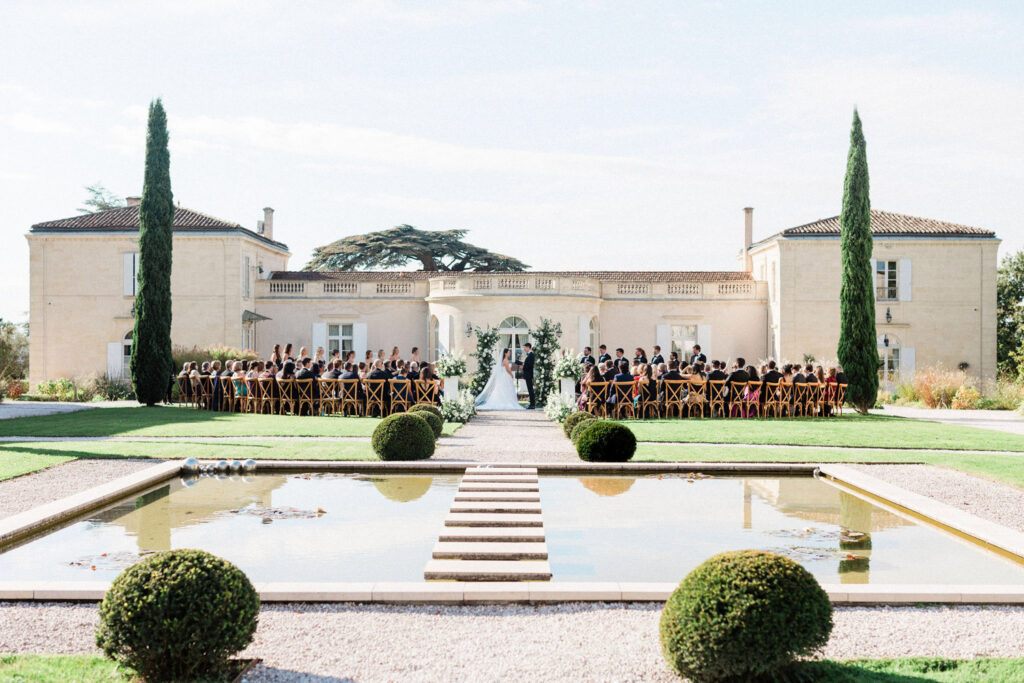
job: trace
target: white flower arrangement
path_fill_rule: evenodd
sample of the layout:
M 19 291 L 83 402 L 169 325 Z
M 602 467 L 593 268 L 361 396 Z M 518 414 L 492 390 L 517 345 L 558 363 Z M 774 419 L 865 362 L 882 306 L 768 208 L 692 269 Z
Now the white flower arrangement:
M 442 377 L 460 377 L 466 373 L 467 369 L 466 357 L 460 353 L 456 352 L 443 355 L 436 363 L 437 374 Z
M 555 376 L 562 379 L 570 379 L 577 381 L 582 378 L 583 368 L 574 350 L 570 349 L 562 352 L 564 353 L 558 360 L 555 367 Z
M 475 397 L 468 389 L 463 389 L 459 394 L 457 398 L 451 399 L 443 399 L 440 408 L 445 421 L 450 422 L 466 423 L 476 414 Z
M 575 402 L 564 399 L 560 394 L 552 393 L 549 397 L 545 406 L 545 414 L 550 420 L 562 423 L 571 414 L 577 411 L 577 406 Z

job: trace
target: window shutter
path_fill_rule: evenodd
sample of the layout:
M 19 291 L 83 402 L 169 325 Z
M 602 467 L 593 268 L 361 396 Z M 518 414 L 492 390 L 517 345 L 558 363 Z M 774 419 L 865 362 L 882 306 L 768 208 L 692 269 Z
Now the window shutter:
M 438 358 L 439 358 L 449 353 L 449 344 L 452 318 L 448 315 L 442 315 L 439 317 L 438 350 Z
M 123 296 L 135 296 L 137 253 L 123 253 Z
M 367 348 L 367 324 L 358 322 L 353 324 L 352 328 L 353 340 L 353 349 L 356 354 L 356 361 L 360 361 L 364 358 Z
M 900 375 L 904 380 L 909 381 L 913 376 L 915 369 L 915 364 L 916 360 L 914 347 L 900 347 Z
M 317 348 L 324 348 L 326 351 L 327 344 L 326 323 L 319 322 L 312 324 L 312 347 L 310 350 L 314 355 Z
M 671 337 L 670 326 L 667 324 L 660 324 L 656 326 L 656 344 L 660 346 L 662 350 L 662 355 L 666 358 L 668 358 L 671 348 Z M 686 355 L 687 351 L 684 348 L 682 355 Z
M 702 353 L 707 357 L 710 362 L 713 347 L 712 346 L 712 334 L 710 325 L 698 325 L 697 343 L 701 346 Z M 688 355 L 691 351 L 688 349 L 683 349 L 684 355 Z
M 109 342 L 107 345 L 107 374 L 109 378 L 116 379 L 121 379 L 123 375 L 123 351 L 122 342 Z
M 589 318 L 580 314 L 578 317 L 578 345 L 577 350 L 581 355 L 584 348 L 589 345 L 590 339 Z
M 911 260 L 905 258 L 899 260 L 898 269 L 898 296 L 900 301 L 911 301 L 912 285 Z
M 242 290 L 242 294 L 243 298 L 248 298 L 250 295 L 250 256 L 244 256 L 242 260 L 242 284 L 241 282 Z

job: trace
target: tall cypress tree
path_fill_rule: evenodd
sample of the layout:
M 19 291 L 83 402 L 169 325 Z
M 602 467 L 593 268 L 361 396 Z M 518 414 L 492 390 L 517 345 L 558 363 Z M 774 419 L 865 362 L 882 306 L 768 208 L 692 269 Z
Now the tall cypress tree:
M 165 110 L 158 98 L 150 104 L 149 111 L 143 191 L 139 212 L 140 219 L 138 283 L 135 308 L 136 313 L 130 365 L 132 380 L 138 401 L 152 407 L 166 396 L 172 371 L 171 340 L 170 336 L 172 319 L 171 300 L 172 228 L 174 210 L 169 167 L 168 135 Z
M 842 280 L 840 299 L 841 327 L 837 355 L 848 380 L 847 398 L 859 413 L 865 414 L 876 402 L 878 387 L 878 357 L 871 261 L 873 243 L 870 220 L 869 181 L 865 142 L 858 112 L 854 110 L 840 221 L 841 228 Z

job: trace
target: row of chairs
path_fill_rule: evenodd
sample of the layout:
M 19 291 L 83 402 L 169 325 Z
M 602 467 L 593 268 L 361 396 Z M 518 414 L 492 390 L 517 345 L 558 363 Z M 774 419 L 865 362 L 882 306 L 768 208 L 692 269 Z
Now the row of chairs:
M 659 399 L 656 391 L 645 391 L 646 387 L 635 382 L 595 382 L 588 385 L 587 396 L 587 410 L 595 415 L 620 418 L 689 416 L 712 417 L 782 417 L 842 415 L 847 384 L 800 383 L 730 382 L 726 380 L 695 381 L 691 380 L 666 380 L 661 383 L 665 394 Z
M 262 414 L 383 416 L 404 411 L 416 404 L 436 405 L 440 389 L 438 381 L 409 380 L 307 379 L 247 378 L 241 379 L 206 376 L 200 376 L 194 385 L 189 377 L 179 376 L 177 380 L 179 391 L 179 405 L 194 407 L 199 409 Z

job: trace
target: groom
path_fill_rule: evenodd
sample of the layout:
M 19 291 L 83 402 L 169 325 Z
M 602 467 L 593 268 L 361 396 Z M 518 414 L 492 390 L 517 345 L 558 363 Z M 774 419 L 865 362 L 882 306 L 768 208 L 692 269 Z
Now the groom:
M 529 404 L 528 409 L 535 409 L 535 399 L 533 382 L 534 380 L 534 362 L 535 358 L 532 349 L 532 344 L 526 342 L 523 346 L 525 353 L 523 359 L 519 364 L 521 368 L 523 377 L 526 383 L 529 397 Z

